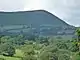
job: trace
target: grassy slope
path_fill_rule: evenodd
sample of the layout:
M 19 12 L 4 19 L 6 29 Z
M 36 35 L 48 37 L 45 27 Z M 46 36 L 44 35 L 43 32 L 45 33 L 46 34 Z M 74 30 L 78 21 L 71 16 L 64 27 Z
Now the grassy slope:
M 0 58 L 3 58 L 7 60 L 21 60 L 20 56 L 21 58 L 23 55 L 22 51 L 18 49 L 16 49 L 16 55 L 15 53 L 14 57 L 9 57 L 1 55 L 0 54 Z

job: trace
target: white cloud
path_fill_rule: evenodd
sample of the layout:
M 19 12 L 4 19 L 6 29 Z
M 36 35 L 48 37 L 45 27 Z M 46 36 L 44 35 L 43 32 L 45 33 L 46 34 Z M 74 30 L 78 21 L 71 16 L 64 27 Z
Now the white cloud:
M 10 11 L 19 10 L 23 10 L 24 8 L 24 1 L 22 0 L 0 0 L 0 10 L 3 11 Z

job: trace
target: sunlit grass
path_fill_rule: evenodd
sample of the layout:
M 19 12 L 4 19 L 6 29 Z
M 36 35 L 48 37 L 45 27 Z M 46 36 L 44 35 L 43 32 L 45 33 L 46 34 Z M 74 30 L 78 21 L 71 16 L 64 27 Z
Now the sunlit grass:
M 8 57 L 6 56 L 0 55 L 0 58 L 4 58 L 6 60 L 21 60 L 21 58 L 12 57 Z
M 12 57 L 0 55 L 0 59 L 1 58 L 8 60 L 21 60 L 21 57 L 23 57 L 23 52 L 21 50 L 17 49 L 16 50 L 16 54 Z
M 19 57 L 23 57 L 23 53 L 24 54 L 20 49 L 16 49 L 16 54 L 13 56 Z

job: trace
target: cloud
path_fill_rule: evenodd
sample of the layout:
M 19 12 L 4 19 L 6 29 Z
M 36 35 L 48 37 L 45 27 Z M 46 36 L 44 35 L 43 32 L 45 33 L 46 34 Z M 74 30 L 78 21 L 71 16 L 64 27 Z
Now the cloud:
M 22 0 L 0 0 L 0 10 L 3 11 L 10 11 L 19 10 L 23 10 L 24 8 L 24 1 Z
M 49 0 L 50 2 L 49 2 L 49 6 L 53 6 L 50 8 L 51 12 L 65 21 L 73 25 L 77 26 L 76 25 L 80 25 L 80 0 Z M 52 1 L 54 1 L 52 2 Z M 55 2 L 53 3 L 53 2 Z

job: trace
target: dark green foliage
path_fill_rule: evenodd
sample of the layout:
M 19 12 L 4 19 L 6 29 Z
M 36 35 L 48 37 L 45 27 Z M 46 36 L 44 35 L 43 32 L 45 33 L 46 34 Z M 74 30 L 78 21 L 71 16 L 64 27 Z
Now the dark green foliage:
M 79 53 L 80 56 L 80 28 L 77 28 L 75 33 L 76 33 L 77 38 L 75 44 L 77 46 Z
M 70 56 L 66 54 L 62 54 L 59 59 L 60 60 L 70 60 Z
M 14 47 L 10 45 L 5 43 L 5 44 L 0 45 L 0 50 L 1 54 L 3 54 L 5 56 L 13 56 L 15 53 L 15 48 Z
M 0 59 L 1 60 L 5 60 L 7 59 L 1 58 Z
M 58 57 L 55 52 L 53 55 L 52 53 L 52 57 L 51 55 L 49 60 L 58 60 Z
M 69 49 L 70 51 L 75 52 L 79 51 L 79 50 L 78 46 L 74 45 L 72 45 Z
M 25 44 L 24 37 L 23 35 L 18 35 L 15 39 L 15 44 L 20 45 L 24 45 Z
M 57 42 L 57 47 L 60 49 L 68 49 L 68 47 L 66 43 L 64 42 L 59 42 L 58 44 Z

